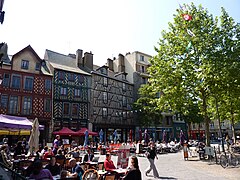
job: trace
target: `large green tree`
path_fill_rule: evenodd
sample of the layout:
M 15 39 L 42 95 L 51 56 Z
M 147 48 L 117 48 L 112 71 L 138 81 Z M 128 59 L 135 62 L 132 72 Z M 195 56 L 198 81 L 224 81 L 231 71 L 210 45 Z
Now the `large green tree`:
M 239 88 L 240 82 L 233 77 L 235 74 L 239 79 L 240 75 L 233 71 L 240 65 L 238 52 L 239 50 L 239 35 L 237 35 L 237 30 L 239 26 L 233 22 L 226 21 L 229 17 L 223 8 L 222 13 L 220 18 L 221 22 L 219 24 L 219 18 L 215 17 L 200 5 L 197 8 L 193 3 L 189 5 L 185 5 L 175 13 L 173 23 L 169 23 L 169 29 L 162 32 L 162 36 L 158 42 L 159 46 L 155 48 L 158 54 L 151 59 L 152 66 L 148 69 L 151 76 L 147 89 L 153 93 L 162 92 L 161 98 L 155 98 L 150 101 L 163 111 L 170 110 L 180 112 L 186 115 L 192 114 L 189 107 L 193 107 L 197 105 L 200 112 L 199 114 L 204 118 L 206 134 L 206 144 L 210 145 L 209 125 L 213 110 L 216 115 L 216 105 L 223 97 L 227 81 L 231 82 L 230 86 L 234 83 L 235 90 Z M 235 67 L 231 68 L 225 64 L 231 65 L 230 61 L 236 63 Z M 231 37 L 223 32 L 226 31 L 234 33 Z M 222 47 L 223 42 L 227 45 L 231 44 L 231 47 Z M 233 98 L 239 94 L 229 92 Z M 231 39 L 231 43 L 228 42 L 228 38 Z M 234 54 L 232 57 L 228 54 Z

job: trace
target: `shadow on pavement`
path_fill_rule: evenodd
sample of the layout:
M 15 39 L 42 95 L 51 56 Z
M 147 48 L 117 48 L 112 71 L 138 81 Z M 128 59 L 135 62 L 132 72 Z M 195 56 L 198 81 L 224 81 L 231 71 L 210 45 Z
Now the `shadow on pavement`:
M 156 179 L 166 179 L 173 180 L 177 180 L 177 178 L 171 177 L 166 177 L 160 176 L 157 178 L 153 178 Z M 149 175 L 146 177 L 155 177 L 153 175 Z

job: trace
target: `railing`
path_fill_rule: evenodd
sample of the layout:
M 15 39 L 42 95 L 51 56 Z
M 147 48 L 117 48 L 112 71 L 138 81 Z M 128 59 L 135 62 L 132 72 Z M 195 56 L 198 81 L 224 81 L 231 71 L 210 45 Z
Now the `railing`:
M 11 173 L 12 179 L 17 180 L 26 180 L 26 178 L 20 174 L 19 174 L 11 169 L 11 168 L 8 167 L 1 162 L 0 161 L 0 166 L 5 169 L 6 169 Z

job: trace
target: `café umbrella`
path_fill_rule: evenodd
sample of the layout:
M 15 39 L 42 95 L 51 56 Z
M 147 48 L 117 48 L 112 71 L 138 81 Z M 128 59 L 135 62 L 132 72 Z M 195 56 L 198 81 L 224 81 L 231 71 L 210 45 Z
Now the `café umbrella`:
M 33 122 L 32 127 L 31 133 L 28 144 L 29 144 L 29 153 L 32 154 L 38 150 L 39 148 L 39 137 L 40 133 L 39 128 L 39 123 L 37 118 L 35 118 Z

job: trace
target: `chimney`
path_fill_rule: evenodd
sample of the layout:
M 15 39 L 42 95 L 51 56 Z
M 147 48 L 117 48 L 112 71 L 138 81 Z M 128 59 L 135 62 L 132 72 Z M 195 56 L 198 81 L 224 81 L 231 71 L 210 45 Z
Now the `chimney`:
M 77 66 L 80 67 L 84 65 L 83 63 L 82 54 L 83 51 L 80 49 L 79 48 L 76 52 L 76 56 Z
M 118 57 L 118 72 L 125 72 L 125 68 L 124 57 L 122 54 L 119 54 Z
M 113 60 L 109 58 L 107 59 L 107 63 L 109 70 L 114 71 L 113 66 Z
M 89 68 L 91 70 L 93 70 L 93 55 L 91 51 L 89 52 L 91 53 L 85 52 L 84 55 L 83 66 Z

